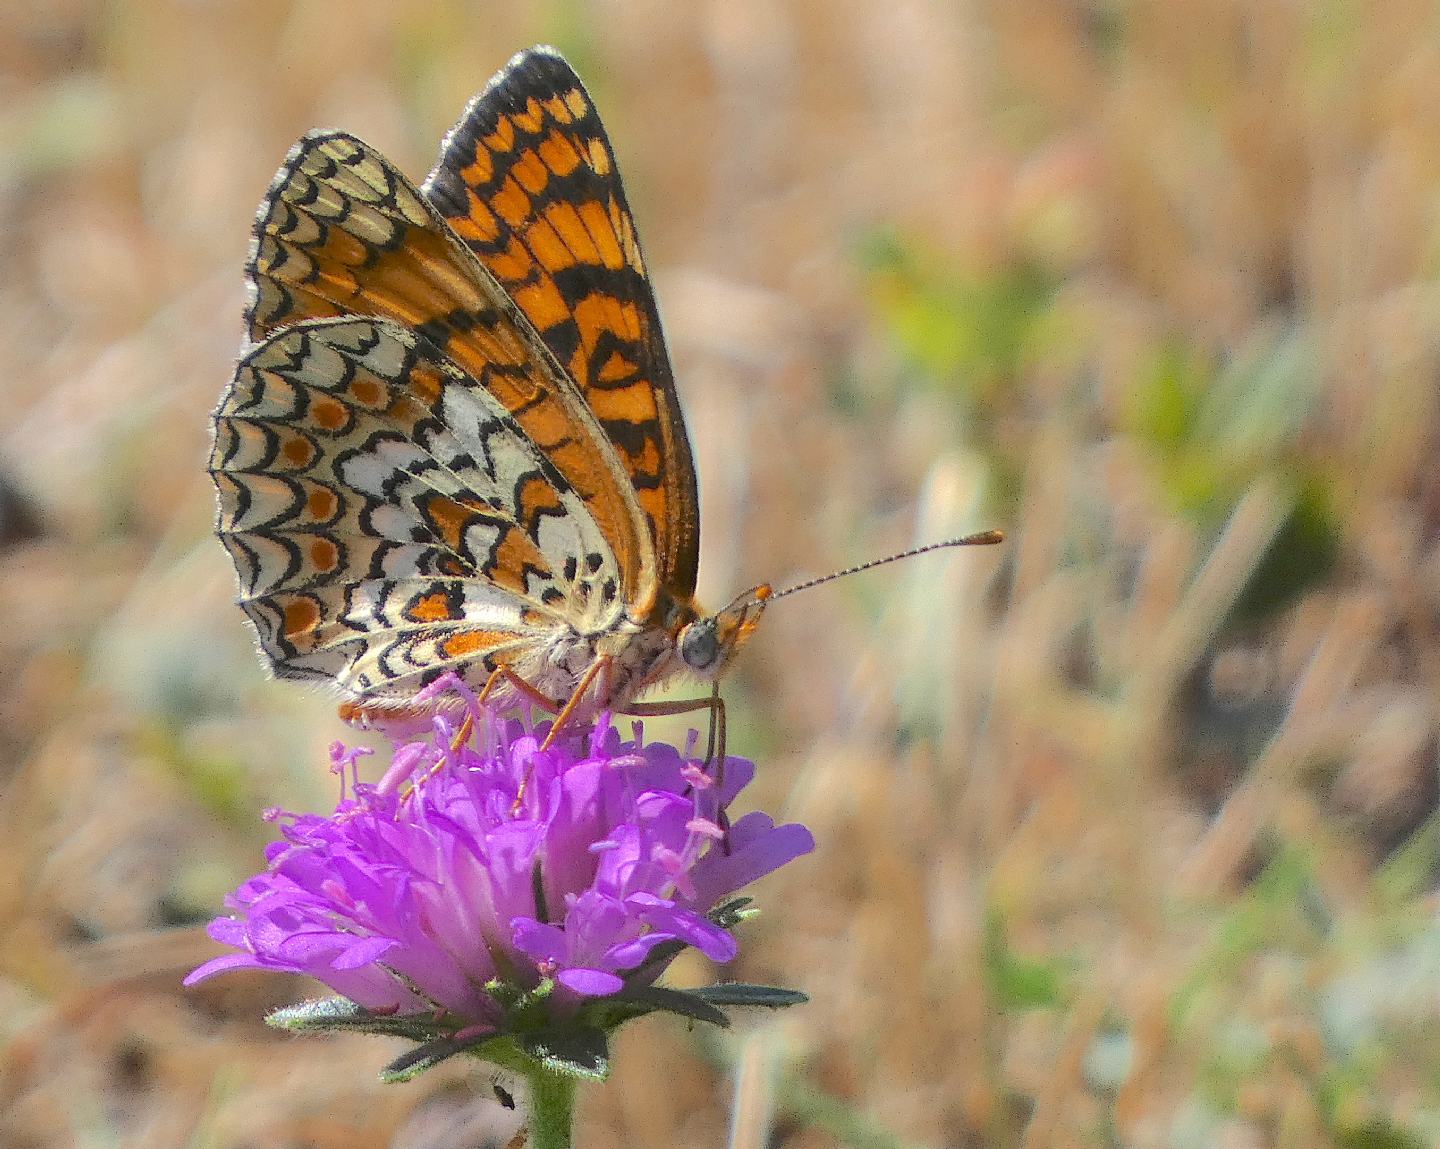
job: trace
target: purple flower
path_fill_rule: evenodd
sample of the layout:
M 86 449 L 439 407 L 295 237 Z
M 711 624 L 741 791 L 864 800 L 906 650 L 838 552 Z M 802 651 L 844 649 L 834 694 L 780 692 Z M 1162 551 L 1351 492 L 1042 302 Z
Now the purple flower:
M 257 968 L 307 974 L 377 1015 L 443 1014 L 477 1035 L 507 1030 L 506 1005 L 542 989 L 547 1017 L 562 1020 L 591 1001 L 652 984 L 680 948 L 691 945 L 719 963 L 735 957 L 736 941 L 708 912 L 740 887 L 814 848 L 810 832 L 798 824 L 777 826 L 763 813 L 746 814 L 723 832 L 724 810 L 755 771 L 751 762 L 730 757 L 718 783 L 674 747 L 661 743 L 625 742 L 608 725 L 566 733 L 542 751 L 543 733 L 485 716 L 471 704 L 462 733 L 450 716 L 435 717 L 430 739 L 398 746 L 383 781 L 374 787 L 353 780 L 356 751 L 332 748 L 337 771 L 353 778 L 331 817 L 274 813 L 284 838 L 267 848 L 268 869 L 241 885 L 226 901 L 236 916 L 214 919 L 209 934 L 240 951 L 210 960 L 189 975 L 187 985 L 230 969 Z

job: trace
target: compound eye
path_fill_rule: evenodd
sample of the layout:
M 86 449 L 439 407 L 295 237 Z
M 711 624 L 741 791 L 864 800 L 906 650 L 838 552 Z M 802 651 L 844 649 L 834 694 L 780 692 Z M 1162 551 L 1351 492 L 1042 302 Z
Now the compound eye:
M 692 669 L 702 671 L 713 665 L 719 655 L 719 644 L 713 620 L 706 619 L 692 624 L 684 628 L 679 637 L 678 647 L 681 660 Z

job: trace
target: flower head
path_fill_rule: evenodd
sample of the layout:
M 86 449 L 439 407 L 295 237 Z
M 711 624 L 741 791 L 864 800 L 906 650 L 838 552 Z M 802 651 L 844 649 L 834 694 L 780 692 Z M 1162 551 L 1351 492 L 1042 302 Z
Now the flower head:
M 274 814 L 283 835 L 267 851 L 268 868 L 240 886 L 226 901 L 234 914 L 211 922 L 210 936 L 240 951 L 206 962 L 187 978 L 188 985 L 233 968 L 262 968 L 310 975 L 377 1017 L 444 1016 L 452 1033 L 491 1034 L 515 1031 L 517 1002 L 551 1026 L 591 1004 L 652 985 L 676 953 L 689 945 L 719 963 L 736 956 L 731 917 L 711 913 L 726 896 L 814 847 L 808 829 L 751 812 L 723 830 L 727 805 L 754 774 L 752 763 L 732 757 L 711 774 L 667 744 L 623 740 L 608 724 L 563 735 L 543 749 L 544 728 L 531 734 L 515 722 L 489 721 L 472 704 L 463 722 L 436 716 L 429 739 L 399 746 L 380 785 L 349 781 L 332 816 Z M 358 755 L 337 745 L 331 753 L 343 779 Z

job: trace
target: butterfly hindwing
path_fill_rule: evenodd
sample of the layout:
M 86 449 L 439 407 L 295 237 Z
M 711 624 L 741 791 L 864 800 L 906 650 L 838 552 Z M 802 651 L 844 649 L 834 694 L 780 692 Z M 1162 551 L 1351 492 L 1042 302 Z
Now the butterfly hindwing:
M 427 340 L 389 322 L 355 318 L 309 321 L 284 329 L 244 355 L 218 410 L 211 470 L 220 493 L 219 532 L 240 572 L 242 606 L 254 625 L 264 652 L 280 677 L 331 679 L 357 698 L 402 700 L 447 669 L 479 685 L 497 664 L 530 662 L 558 626 L 605 627 L 621 610 L 618 560 L 585 503 L 504 406 Z
M 693 463 L 651 286 L 612 148 L 591 99 L 571 67 L 553 50 L 537 47 L 519 55 L 474 101 L 444 143 L 438 163 L 423 186 L 424 194 L 515 301 L 583 395 L 615 449 L 649 524 L 661 581 L 682 602 L 693 596 L 698 558 L 698 502 Z
M 597 419 L 514 301 L 437 214 L 430 202 L 386 158 L 346 132 L 311 132 L 296 145 L 272 185 L 258 218 L 248 271 L 252 292 L 248 321 L 252 343 L 306 320 L 349 316 L 382 318 L 413 332 L 504 408 L 584 503 L 619 564 L 621 592 L 628 603 L 644 602 L 654 594 L 655 574 L 650 535 L 629 480 Z

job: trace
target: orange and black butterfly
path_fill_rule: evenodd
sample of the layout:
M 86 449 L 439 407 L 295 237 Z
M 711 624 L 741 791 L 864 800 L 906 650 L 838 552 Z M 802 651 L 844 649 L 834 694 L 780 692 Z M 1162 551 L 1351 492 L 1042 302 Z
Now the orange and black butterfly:
M 565 712 L 626 707 L 645 689 L 684 671 L 713 681 L 754 627 L 771 593 L 763 584 L 711 615 L 695 602 L 699 528 L 696 476 L 651 286 L 609 140 L 585 88 L 560 54 L 543 46 L 518 54 L 475 100 L 443 143 L 437 166 L 418 188 L 370 146 L 343 131 L 312 131 L 294 146 L 261 206 L 248 265 L 248 341 L 217 413 L 210 469 L 219 493 L 218 532 L 237 566 L 243 607 L 277 676 L 333 683 L 352 702 L 368 707 L 403 706 L 446 671 L 499 700 L 546 699 Z

